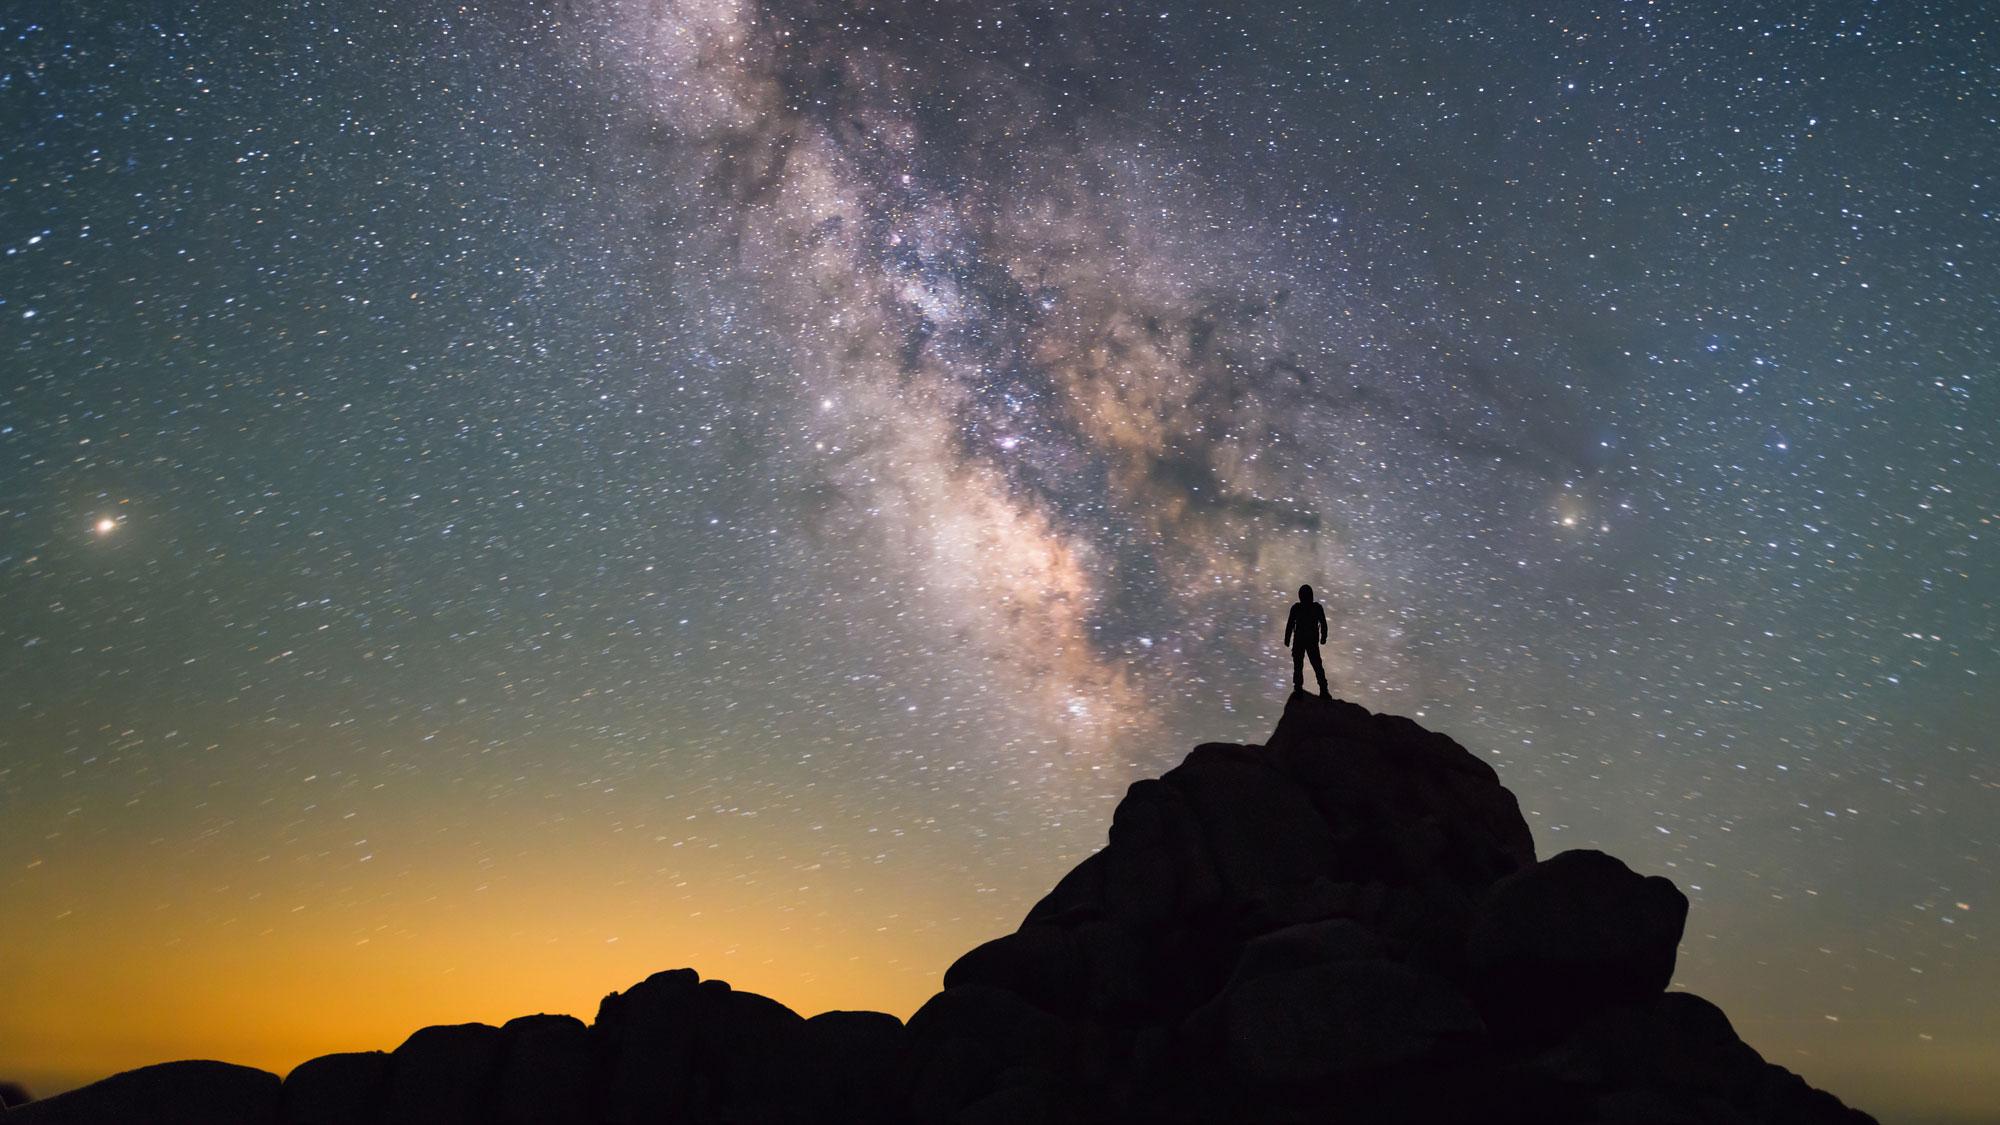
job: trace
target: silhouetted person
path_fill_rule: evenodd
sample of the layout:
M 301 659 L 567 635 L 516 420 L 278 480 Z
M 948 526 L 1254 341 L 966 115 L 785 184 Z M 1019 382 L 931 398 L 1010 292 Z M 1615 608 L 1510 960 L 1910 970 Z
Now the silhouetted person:
M 1318 646 L 1326 640 L 1328 627 L 1323 606 L 1316 602 L 1311 585 L 1302 585 L 1299 590 L 1299 601 L 1291 607 L 1285 630 L 1285 642 L 1291 646 L 1294 672 L 1294 691 L 1302 691 L 1303 664 L 1309 658 L 1317 679 L 1320 696 L 1329 697 L 1329 689 Z

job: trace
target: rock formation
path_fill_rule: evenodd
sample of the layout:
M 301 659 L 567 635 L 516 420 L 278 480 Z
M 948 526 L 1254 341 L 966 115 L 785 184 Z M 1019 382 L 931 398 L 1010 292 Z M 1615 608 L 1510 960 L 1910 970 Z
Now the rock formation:
M 675 969 L 605 998 L 591 1026 L 564 1015 L 419 1030 L 393 1052 L 331 1055 L 299 1065 L 286 1079 L 210 1061 L 148 1067 L 0 1115 L 5 1124 L 79 1122 L 311 1125 L 446 1123 L 1226 1121 L 1406 1122 L 1859 1123 L 1873 1120 L 1757 1056 L 1712 1003 L 1667 989 L 1689 904 L 1676 887 L 1595 851 L 1570 851 L 1538 863 L 1515 800 L 1490 767 L 1442 734 L 1349 704 L 1295 694 L 1266 746 L 1203 744 L 1164 777 L 1136 782 L 1116 811 L 1107 846 L 1081 863 L 1032 909 L 1019 929 L 964 954 L 908 1025 L 878 1012 L 830 1012 L 807 1020 L 774 1001 Z

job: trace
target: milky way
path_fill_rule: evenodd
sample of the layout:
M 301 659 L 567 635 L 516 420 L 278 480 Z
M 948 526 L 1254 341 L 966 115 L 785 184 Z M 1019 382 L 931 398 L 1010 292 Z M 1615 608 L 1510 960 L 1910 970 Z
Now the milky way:
M 1503 450 L 1545 459 L 1519 412 L 1499 410 L 1466 362 L 1440 347 L 1414 371 L 1370 355 L 1414 330 L 1388 293 L 1402 287 L 1356 265 L 1336 215 L 1301 197 L 1244 208 L 1254 172 L 1237 161 L 1195 161 L 1174 114 L 1149 111 L 1145 94 L 1207 48 L 1201 35 L 1181 44 L 1169 14 L 1068 16 L 1037 8 L 936 9 L 634 4 L 610 7 L 594 24 L 635 109 L 614 127 L 660 140 L 632 191 L 656 200 L 660 182 L 677 184 L 676 270 L 695 260 L 726 273 L 780 344 L 790 381 L 776 384 L 779 478 L 813 497 L 813 524 L 897 549 L 879 560 L 914 597 L 897 602 L 942 649 L 935 657 L 1038 730 L 1072 728 L 1075 709 L 1127 725 L 1212 668 L 1240 668 L 1268 643 L 1270 599 L 1298 576 L 1314 576 L 1339 608 L 1371 599 L 1365 541 L 1406 541 L 1414 514 L 1369 503 L 1407 480 L 1449 491 L 1457 525 L 1492 499 L 1479 485 Z M 1369 613 L 1339 613 L 1338 674 L 1392 682 L 1404 676 L 1397 631 Z M 1407 558 L 1398 579 L 1418 578 L 1433 559 Z M 1527 467 L 1529 481 L 1553 489 L 1546 461 Z M 1456 347 L 1504 347 L 1468 329 Z
M 415 1024 L 570 1009 L 683 963 L 801 1007 L 915 1007 L 956 953 L 1005 929 L 1102 836 L 1118 795 L 1203 740 L 1260 740 L 1289 686 L 1280 635 L 1291 590 L 1310 581 L 1328 604 L 1335 693 L 1443 729 L 1489 759 L 1521 798 L 1542 852 L 1597 846 L 1680 883 L 1694 904 L 1677 983 L 1716 999 L 1766 1055 L 1887 1118 L 1944 1120 L 2000 1096 L 1957 1077 L 2000 1047 L 1979 1001 L 2000 986 L 1983 921 L 1995 905 L 1996 554 L 1996 65 L 1991 22 L 1976 5 L 1088 5 L 580 0 L 565 4 L 178 6 L 171 15 L 30 4 L 0 26 L 0 884 L 17 1002 L 0 1009 L 0 1060 L 46 1089 L 158 1058 L 207 1054 L 281 1069 L 317 1051 L 390 1045 Z

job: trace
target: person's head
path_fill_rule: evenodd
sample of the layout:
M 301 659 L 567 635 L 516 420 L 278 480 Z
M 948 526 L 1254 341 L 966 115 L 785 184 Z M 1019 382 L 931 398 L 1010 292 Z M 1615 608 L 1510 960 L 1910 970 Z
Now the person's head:
M 1303 603 L 1311 603 L 1314 599 L 1313 588 L 1308 584 L 1302 585 L 1299 589 L 1299 601 Z

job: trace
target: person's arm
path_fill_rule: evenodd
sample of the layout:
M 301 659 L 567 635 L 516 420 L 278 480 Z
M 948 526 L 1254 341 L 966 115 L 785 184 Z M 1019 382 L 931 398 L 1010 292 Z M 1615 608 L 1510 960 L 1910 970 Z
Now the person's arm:
M 1320 643 L 1326 643 L 1328 636 L 1328 627 L 1325 612 L 1322 606 L 1318 611 L 1318 627 Z
M 1290 645 L 1297 619 L 1297 611 L 1294 609 L 1288 613 L 1284 635 L 1284 639 L 1282 643 L 1285 645 Z

